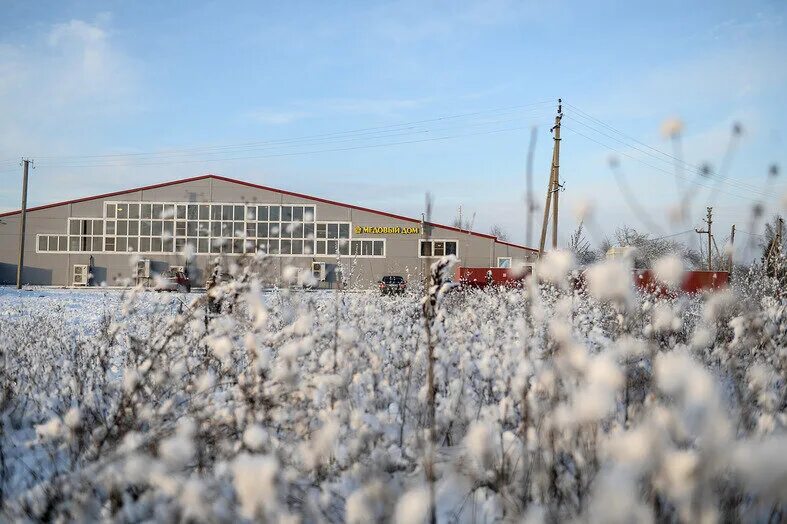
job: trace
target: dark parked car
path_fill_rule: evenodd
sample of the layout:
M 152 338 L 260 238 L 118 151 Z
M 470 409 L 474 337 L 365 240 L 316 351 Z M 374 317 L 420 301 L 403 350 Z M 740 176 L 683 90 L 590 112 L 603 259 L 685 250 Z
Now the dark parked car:
M 379 282 L 379 288 L 382 294 L 395 293 L 404 293 L 407 285 L 405 279 L 401 276 L 384 276 Z

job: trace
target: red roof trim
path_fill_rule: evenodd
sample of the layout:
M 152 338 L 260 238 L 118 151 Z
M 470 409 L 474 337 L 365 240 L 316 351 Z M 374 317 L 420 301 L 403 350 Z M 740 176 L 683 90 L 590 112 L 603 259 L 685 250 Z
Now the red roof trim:
M 538 252 L 538 250 L 533 248 L 528 247 L 523 245 L 512 243 L 498 239 L 496 239 L 496 243 L 511 247 L 523 249 L 528 250 L 534 252 Z
M 64 201 L 28 208 L 27 212 L 37 211 L 60 206 L 116 196 L 129 193 L 154 189 L 182 183 L 190 182 L 210 178 L 215 175 L 206 174 L 199 176 L 173 181 L 135 188 L 119 191 Z M 3 217 L 18 214 L 22 209 L 9 212 L 0 213 L 0 217 Z
M 206 174 L 198 176 L 162 183 L 81 198 L 28 208 L 27 212 L 38 211 L 59 206 L 99 199 L 103 199 L 124 194 L 155 189 L 168 186 L 212 178 L 218 180 L 295 197 L 302 198 L 380 215 L 399 220 L 420 223 L 420 220 L 395 214 L 313 196 L 252 183 L 214 174 Z M 492 235 L 459 229 L 455 227 L 433 223 L 428 223 L 430 226 L 457 232 L 494 240 L 499 243 L 513 247 L 535 251 L 531 248 L 524 246 L 501 241 Z M 18 214 L 21 210 L 0 213 L 0 217 Z

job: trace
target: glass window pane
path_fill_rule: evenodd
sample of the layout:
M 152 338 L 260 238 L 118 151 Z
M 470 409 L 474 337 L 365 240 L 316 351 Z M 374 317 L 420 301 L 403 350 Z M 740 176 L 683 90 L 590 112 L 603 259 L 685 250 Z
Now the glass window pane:
M 256 213 L 257 207 L 252 205 L 253 206 L 247 206 L 246 209 L 246 220 L 249 221 L 256 221 Z
M 356 256 L 361 254 L 361 241 L 359 240 L 353 240 L 351 243 L 351 254 Z
M 199 210 L 199 217 L 197 217 L 201 220 L 208 220 L 210 217 L 209 209 L 210 211 L 210 206 L 206 204 L 198 206 Z
M 174 248 L 175 246 L 175 251 L 179 253 L 182 252 L 185 245 L 185 239 L 183 238 L 176 238 L 175 241 Z
M 257 209 L 257 220 L 260 221 L 267 221 L 268 219 L 268 206 L 258 206 Z
M 448 255 L 456 255 L 457 253 L 457 242 L 455 241 L 447 241 L 445 244 L 445 254 Z
M 140 223 L 140 234 L 143 236 L 149 236 L 151 235 L 152 227 L 152 221 L 150 220 L 141 220 Z
M 428 257 L 432 256 L 432 246 L 431 241 L 424 240 L 420 240 L 420 256 L 424 257 Z
M 241 221 L 245 220 L 245 206 L 243 205 L 238 205 L 234 206 L 234 220 L 238 220 Z
M 221 223 L 219 222 L 210 222 L 211 226 L 210 230 L 211 234 L 212 237 L 217 238 L 222 236 L 221 227 Z
M 445 255 L 445 243 L 442 241 L 434 241 L 433 244 L 433 255 L 436 257 L 440 257 Z
M 196 204 L 188 204 L 187 209 L 186 218 L 190 220 L 198 220 L 199 216 L 198 215 L 199 206 Z
M 188 207 L 185 205 L 180 204 L 176 206 L 177 211 L 176 214 L 176 218 L 181 219 L 185 219 L 187 215 L 186 208 Z
M 328 240 L 326 245 L 327 249 L 327 254 L 330 255 L 335 255 L 337 251 L 338 247 L 338 242 L 335 240 Z
M 128 222 L 128 234 L 131 236 L 135 236 L 139 234 L 139 221 L 137 220 L 132 220 Z
M 232 220 L 233 218 L 233 206 L 231 205 L 223 205 L 222 210 L 222 220 Z
M 309 239 L 314 238 L 314 229 L 315 227 L 313 223 L 307 223 L 303 224 L 303 237 Z
M 39 235 L 38 238 L 38 251 L 47 251 L 48 249 L 48 237 L 45 235 Z
M 151 248 L 151 238 L 141 237 L 140 240 L 140 251 L 143 252 L 149 252 L 151 251 L 150 246 Z
M 163 222 L 163 234 L 166 235 L 172 236 L 174 231 L 174 224 L 172 221 L 168 220 Z
M 102 235 L 103 233 L 103 221 L 101 220 L 93 220 L 93 235 Z
M 327 224 L 327 238 L 332 239 L 338 238 L 338 233 L 339 225 L 335 223 L 331 223 Z
M 245 230 L 245 226 L 243 222 L 234 222 L 233 225 L 233 237 L 237 237 L 238 238 L 243 237 Z
M 163 252 L 167 252 L 169 253 L 174 251 L 174 243 L 172 238 L 168 238 L 163 240 L 163 244 L 162 249 Z
M 271 238 L 277 238 L 279 237 L 280 229 L 280 225 L 277 223 L 271 223 L 269 227 L 269 235 L 267 235 Z
M 154 252 L 161 252 L 162 248 L 162 242 L 161 238 L 155 237 L 154 236 L 151 240 L 151 251 Z
M 326 253 L 326 241 L 324 240 L 320 240 L 316 241 L 316 254 L 321 255 L 325 255 Z
M 339 225 L 339 238 L 348 239 L 349 239 L 350 235 L 350 229 L 349 224 L 344 223 Z
M 214 220 L 220 220 L 221 218 L 221 205 L 215 204 L 210 206 L 211 208 L 211 219 Z
M 141 218 L 146 219 L 151 219 L 152 217 L 152 204 L 146 203 L 141 205 Z
M 116 251 L 121 252 L 126 252 L 127 250 L 127 237 L 118 237 L 116 241 Z
M 116 205 L 114 204 L 106 204 L 106 216 L 109 218 L 115 218 L 116 214 Z
M 384 243 L 382 240 L 378 240 L 373 242 L 373 254 L 376 256 L 383 256 L 384 254 Z
M 121 220 L 117 221 L 117 234 L 120 235 L 127 235 L 128 233 L 128 221 L 126 220 Z
M 292 240 L 292 254 L 303 254 L 303 241 L 301 240 Z
M 210 223 L 208 222 L 199 222 L 198 231 L 200 237 L 205 237 L 209 236 L 210 230 Z
M 310 255 L 314 253 L 314 241 L 312 240 L 307 240 L 303 241 L 303 254 L 305 254 Z
M 71 235 L 78 235 L 80 232 L 79 224 L 79 220 L 71 219 L 69 221 L 69 228 L 68 233 Z
M 279 206 L 270 206 L 269 211 L 269 220 L 273 222 L 278 221 L 280 218 L 280 210 Z
M 209 251 L 209 240 L 206 238 L 200 238 L 198 241 L 197 247 L 197 251 L 200 253 L 208 253 Z
M 138 251 L 139 246 L 137 237 L 129 237 L 128 240 L 127 250 L 130 251 L 134 252 Z
M 162 218 L 169 219 L 170 219 L 174 218 L 175 214 L 175 208 L 174 204 L 164 204 L 162 214 Z
M 154 236 L 161 236 L 162 234 L 163 228 L 163 224 L 161 220 L 153 220 L 152 223 L 151 235 Z
M 326 224 L 322 223 L 323 224 L 316 224 L 316 237 L 319 238 L 326 238 L 327 235 L 326 230 Z
M 339 251 L 341 255 L 349 255 L 350 249 L 350 241 L 348 240 L 340 240 L 339 243 Z
M 268 224 L 266 223 L 259 223 L 255 226 L 257 226 L 257 237 L 262 238 L 267 238 L 268 236 Z
M 102 237 L 94 237 L 92 240 L 92 251 L 96 252 L 100 252 L 103 251 L 103 241 Z
M 293 252 L 291 251 L 292 247 L 291 240 L 281 240 L 280 249 L 281 254 L 290 254 Z
M 128 204 L 117 204 L 117 215 L 116 213 L 117 218 L 128 218 Z
M 292 210 L 292 206 L 281 206 L 281 220 L 284 221 L 291 221 L 293 216 Z
M 248 238 L 252 238 L 256 237 L 257 229 L 257 225 L 259 224 L 251 223 L 247 223 L 246 225 L 246 229 L 245 236 Z
M 314 206 L 305 206 L 304 208 L 304 212 L 303 219 L 305 222 L 310 222 L 315 220 Z
M 105 251 L 114 252 L 115 250 L 115 238 L 106 238 L 105 241 Z
M 292 217 L 293 221 L 302 221 L 303 219 L 303 207 L 301 206 L 293 206 L 292 211 Z
M 139 204 L 134 203 L 136 204 L 129 204 L 129 212 L 128 217 L 131 218 L 139 218 L 140 211 L 140 207 Z
M 187 236 L 192 237 L 197 237 L 198 235 L 198 223 L 195 221 L 188 221 L 186 224 L 186 231 Z
M 270 240 L 268 243 L 268 253 L 271 254 L 276 255 L 274 254 L 279 254 L 280 250 L 279 249 L 279 240 Z
M 113 220 L 111 220 L 106 222 L 106 234 L 109 235 L 114 235 L 115 233 L 115 228 L 116 222 Z
M 366 256 L 367 255 L 372 255 L 372 241 L 365 240 L 363 241 L 362 242 L 362 255 Z
M 154 219 L 161 219 L 163 214 L 163 204 L 153 204 L 152 209 L 152 214 Z

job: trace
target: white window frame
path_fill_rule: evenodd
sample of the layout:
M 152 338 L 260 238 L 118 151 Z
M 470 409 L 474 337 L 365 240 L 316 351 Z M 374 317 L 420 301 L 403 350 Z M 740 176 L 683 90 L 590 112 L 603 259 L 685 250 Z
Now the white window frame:
M 334 240 L 336 241 L 347 240 L 349 246 L 348 250 L 348 254 L 338 254 L 334 253 L 330 254 L 320 254 L 316 252 L 317 246 L 317 240 L 315 240 L 315 258 L 323 258 L 336 259 L 337 255 L 339 258 L 366 258 L 370 259 L 374 258 L 379 259 L 384 259 L 387 255 L 387 239 L 383 238 L 372 238 L 360 237 L 362 238 L 338 239 L 319 239 L 322 241 Z M 382 255 L 373 255 L 353 254 L 352 245 L 353 242 L 364 242 L 366 241 L 372 242 L 372 253 L 374 250 L 374 242 L 382 242 Z
M 186 244 L 195 241 L 198 249 L 201 240 L 207 241 L 208 251 L 196 251 L 197 255 L 213 255 L 221 253 L 232 256 L 255 253 L 260 241 L 274 241 L 281 242 L 282 236 L 262 238 L 246 236 L 249 225 L 262 223 L 282 225 L 282 206 L 309 208 L 314 212 L 310 221 L 291 222 L 298 224 L 314 224 L 314 232 L 309 238 L 305 233 L 300 237 L 283 239 L 303 241 L 303 251 L 311 251 L 294 254 L 271 253 L 270 256 L 314 258 L 316 249 L 317 205 L 313 203 L 250 202 L 187 202 L 132 200 L 104 200 L 100 217 L 66 217 L 65 233 L 41 233 L 36 235 L 36 253 L 74 254 L 97 254 L 120 255 L 134 254 L 145 255 L 166 255 L 177 254 L 177 246 L 181 240 Z M 102 238 L 101 250 L 70 251 L 70 237 L 87 235 L 70 235 L 70 222 L 77 220 L 102 221 L 102 235 L 88 235 Z M 120 217 L 120 220 L 139 220 L 139 226 L 136 235 L 117 235 L 117 205 L 140 205 L 139 218 Z M 219 252 L 214 252 L 212 248 L 215 240 L 222 237 L 212 236 L 213 223 L 233 223 L 231 236 L 226 238 L 231 242 L 240 241 L 241 252 L 227 253 L 224 245 Z M 117 251 L 117 240 L 115 240 L 115 251 L 106 251 L 107 238 L 137 238 L 137 251 Z M 158 217 L 142 218 L 142 206 L 146 204 L 160 206 L 163 210 L 172 205 L 173 215 L 163 219 Z M 167 239 L 172 240 L 172 251 L 140 250 L 142 238 L 153 239 L 161 239 L 162 247 Z M 49 238 L 47 238 L 47 251 L 39 250 L 40 236 L 51 237 L 66 237 L 66 250 L 62 251 L 49 249 Z M 276 221 L 258 220 L 257 210 L 258 206 L 279 207 L 279 217 Z M 162 235 L 157 235 L 149 234 L 142 235 L 142 221 L 162 221 Z M 244 206 L 243 220 L 236 220 L 233 208 L 232 219 L 223 219 L 224 206 Z M 197 237 L 188 236 L 188 222 L 197 222 Z M 197 218 L 188 218 L 188 205 L 197 205 Z M 178 222 L 185 222 L 187 235 L 177 235 Z M 171 222 L 173 232 L 168 236 L 163 233 L 165 222 Z M 217 219 L 212 218 L 212 209 L 214 205 L 222 206 Z M 178 218 L 178 208 L 183 205 L 186 210 L 186 218 Z M 199 206 L 207 206 L 207 217 L 200 217 Z M 329 222 L 348 225 L 350 241 L 352 234 L 352 222 Z M 114 226 L 114 234 L 107 234 L 107 224 L 111 220 Z M 201 235 L 199 224 L 207 224 L 207 235 Z M 114 205 L 115 212 L 114 217 L 108 217 L 107 209 Z M 235 223 L 242 223 L 240 235 L 235 231 Z M 254 208 L 254 220 L 250 220 L 250 208 Z M 253 242 L 255 248 L 249 249 L 248 242 Z
M 513 258 L 511 257 L 497 257 L 497 262 L 496 267 L 499 268 L 503 268 L 508 269 L 512 268 L 513 264 Z M 508 265 L 506 266 L 501 266 L 501 261 L 508 261 Z
M 458 259 L 459 255 L 459 241 L 455 239 L 439 239 L 441 238 L 433 239 L 419 239 L 417 246 L 418 259 L 436 258 L 440 258 L 447 255 L 434 255 L 434 242 L 452 242 L 456 244 L 456 250 L 455 255 Z M 427 242 L 431 243 L 431 247 L 430 256 L 423 256 L 421 253 L 421 247 L 423 242 Z

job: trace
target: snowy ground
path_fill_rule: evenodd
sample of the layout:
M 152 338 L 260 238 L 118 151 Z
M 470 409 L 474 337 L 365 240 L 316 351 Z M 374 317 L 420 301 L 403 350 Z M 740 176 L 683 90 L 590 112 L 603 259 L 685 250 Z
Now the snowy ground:
M 462 293 L 437 285 L 424 312 L 421 296 L 382 297 L 377 294 L 288 291 L 262 292 L 251 274 L 235 267 L 237 280 L 221 289 L 222 312 L 206 315 L 205 295 L 111 290 L 0 289 L 0 384 L 0 497 L 4 519 L 280 521 L 298 517 L 308 522 L 422 522 L 434 500 L 438 521 L 560 520 L 619 521 L 773 520 L 782 518 L 787 490 L 787 440 L 785 436 L 786 305 L 762 293 L 764 286 L 736 289 L 707 297 L 662 299 L 641 296 L 628 286 L 627 269 L 608 263 L 591 270 L 587 292 L 568 287 L 565 260 L 554 260 L 540 276 L 552 284 L 513 290 Z

